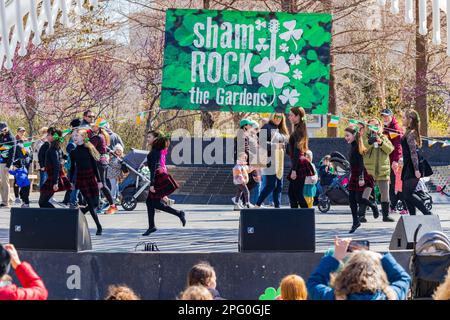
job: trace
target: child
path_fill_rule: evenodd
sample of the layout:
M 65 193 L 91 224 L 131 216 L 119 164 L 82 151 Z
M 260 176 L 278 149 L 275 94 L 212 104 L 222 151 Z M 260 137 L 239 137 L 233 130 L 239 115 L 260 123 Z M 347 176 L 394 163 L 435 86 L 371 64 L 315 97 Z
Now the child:
M 404 202 L 402 192 L 402 181 L 401 176 L 403 168 L 403 158 L 400 158 L 398 162 L 397 171 L 396 169 L 395 176 L 395 193 L 398 197 L 399 200 L 403 202 L 403 209 L 400 213 L 400 215 L 404 215 L 408 213 L 406 205 Z
M 306 159 L 310 162 L 314 170 L 314 175 L 312 176 L 308 176 L 305 178 L 305 182 L 303 192 L 304 197 L 308 205 L 308 208 L 312 208 L 314 202 L 314 198 L 316 194 L 317 189 L 316 186 L 318 179 L 317 171 L 314 164 L 312 162 L 313 158 L 313 154 L 311 150 L 307 150 L 305 154 Z
M 118 201 L 117 200 L 119 193 L 119 181 L 122 177 L 122 165 L 123 149 L 122 145 L 118 144 L 114 147 L 112 154 L 111 160 L 109 164 L 109 167 L 107 171 L 107 177 L 111 183 L 111 193 L 114 201 Z
M 321 161 L 321 165 L 319 166 L 319 170 L 320 186 L 324 189 L 322 190 L 326 190 L 327 187 L 331 185 L 333 181 L 336 177 L 336 175 L 330 161 L 331 160 L 331 156 L 330 155 L 326 155 Z
M 233 202 L 238 206 L 239 200 L 243 194 L 243 206 L 250 209 L 249 200 L 249 195 L 250 193 L 247 184 L 249 180 L 249 168 L 247 165 L 247 155 L 244 151 L 238 154 L 237 164 L 233 167 L 233 181 L 237 188 L 237 192 L 235 198 L 233 198 Z

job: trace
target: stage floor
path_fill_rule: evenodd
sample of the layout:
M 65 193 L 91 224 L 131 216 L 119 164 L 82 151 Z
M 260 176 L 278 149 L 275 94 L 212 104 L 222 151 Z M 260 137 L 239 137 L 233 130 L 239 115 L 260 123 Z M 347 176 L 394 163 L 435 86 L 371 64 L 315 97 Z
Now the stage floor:
M 239 211 L 233 211 L 232 205 L 182 205 L 182 209 L 186 211 L 187 217 L 187 226 L 183 229 L 177 217 L 161 212 L 156 212 L 156 223 L 159 230 L 148 237 L 140 236 L 146 229 L 148 224 L 145 203 L 139 203 L 137 208 L 131 212 L 121 210 L 115 215 L 99 215 L 104 230 L 102 236 L 95 236 L 95 225 L 89 214 L 87 218 L 91 233 L 94 251 L 105 252 L 133 252 L 138 243 L 144 241 L 156 242 L 161 252 L 238 252 Z M 334 236 L 349 237 L 348 232 L 351 226 L 351 216 L 348 206 L 332 206 L 330 212 L 323 214 L 316 210 L 316 252 L 322 252 L 326 250 L 332 245 Z M 370 241 L 371 249 L 379 251 L 387 251 L 395 223 L 382 222 L 381 217 L 375 221 L 369 212 L 367 216 L 369 223 L 364 224 L 351 236 L 355 239 L 366 239 Z M 444 232 L 450 235 L 450 204 L 434 204 L 433 213 L 439 215 Z M 10 214 L 9 210 L 0 209 L 0 243 L 7 243 L 9 238 L 9 226 Z M 37 194 L 33 194 L 31 207 L 37 207 Z M 399 220 L 399 215 L 394 215 L 395 220 Z M 181 204 L 174 207 L 181 208 Z

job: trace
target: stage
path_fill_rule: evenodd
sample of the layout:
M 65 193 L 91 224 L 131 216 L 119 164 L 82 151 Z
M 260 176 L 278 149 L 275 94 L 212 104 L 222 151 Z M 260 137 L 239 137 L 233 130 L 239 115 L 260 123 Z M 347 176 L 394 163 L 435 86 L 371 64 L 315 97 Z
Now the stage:
M 148 237 L 141 236 L 148 226 L 145 203 L 139 203 L 137 208 L 133 211 L 129 212 L 121 210 L 115 215 L 99 215 L 104 230 L 102 236 L 95 236 L 95 224 L 89 214 L 86 215 L 90 229 L 93 245 L 93 251 L 100 252 L 133 252 L 138 243 L 144 241 L 156 242 L 161 252 L 191 252 L 200 253 L 223 252 L 238 252 L 238 244 L 239 211 L 233 211 L 233 205 L 174 205 L 178 208 L 182 208 L 186 212 L 187 222 L 186 228 L 182 228 L 178 218 L 166 213 L 156 212 L 156 223 L 159 230 Z M 351 216 L 348 206 L 332 206 L 328 213 L 322 214 L 316 208 L 316 252 L 324 252 L 332 245 L 332 241 L 335 235 L 347 238 L 351 225 Z M 368 223 L 364 224 L 351 236 L 356 239 L 366 239 L 370 241 L 371 249 L 378 251 L 387 251 L 395 223 L 382 222 L 381 217 L 375 220 L 369 211 L 367 215 Z M 439 215 L 444 232 L 450 233 L 450 204 L 434 204 L 433 213 Z M 9 210 L 0 209 L 0 243 L 7 243 L 9 239 Z M 37 193 L 33 193 L 31 207 L 37 207 Z M 395 220 L 399 220 L 399 215 L 393 215 Z M 57 196 L 57 200 L 61 199 Z
M 140 203 L 135 211 L 129 212 L 121 211 L 117 214 L 99 216 L 105 232 L 102 236 L 96 236 L 92 218 L 87 215 L 93 242 L 93 250 L 79 253 L 46 251 L 18 251 L 22 260 L 30 262 L 44 281 L 49 291 L 49 299 L 101 299 L 105 296 L 108 286 L 112 284 L 125 284 L 131 287 L 144 299 L 175 299 L 185 286 L 187 273 L 192 265 L 200 261 L 209 261 L 216 268 L 218 288 L 223 297 L 230 299 L 245 299 L 256 300 L 269 287 L 278 287 L 280 280 L 287 274 L 295 273 L 307 279 L 322 258 L 323 252 L 332 246 L 334 236 L 347 236 L 351 223 L 351 216 L 347 207 L 334 206 L 328 214 L 316 213 L 316 252 L 262 253 L 238 253 L 238 240 L 239 211 L 232 211 L 232 205 L 175 205 L 187 212 L 187 226 L 182 228 L 178 218 L 165 213 L 156 212 L 156 220 L 159 230 L 150 237 L 141 237 L 147 226 L 147 220 L 145 204 Z M 388 251 L 390 239 L 396 223 L 383 223 L 380 218 L 376 220 L 368 215 L 368 223 L 363 225 L 352 237 L 356 239 L 368 239 L 372 249 L 378 251 Z M 442 227 L 447 234 L 450 230 L 450 212 L 448 204 L 436 204 L 432 212 L 440 216 Z M 0 242 L 7 243 L 9 236 L 9 210 L 0 209 Z M 141 247 L 135 253 L 135 246 L 141 241 L 152 241 L 157 243 L 161 252 L 143 252 Z M 397 251 L 392 254 L 407 271 L 411 251 Z M 34 193 L 32 207 L 37 207 Z M 393 216 L 398 221 L 399 215 Z

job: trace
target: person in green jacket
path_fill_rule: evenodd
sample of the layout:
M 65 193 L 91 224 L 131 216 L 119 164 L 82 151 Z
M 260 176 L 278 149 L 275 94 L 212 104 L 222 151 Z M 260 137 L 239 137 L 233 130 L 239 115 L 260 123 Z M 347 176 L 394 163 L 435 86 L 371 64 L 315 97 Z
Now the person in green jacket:
M 367 133 L 362 133 L 364 137 L 363 142 L 364 145 L 367 150 L 363 156 L 364 165 L 367 171 L 374 179 L 379 188 L 381 195 L 381 200 L 383 221 L 388 222 L 394 222 L 394 219 L 389 217 L 389 194 L 390 172 L 390 163 L 389 154 L 393 152 L 394 147 L 386 135 L 382 134 L 382 125 L 380 119 L 373 118 L 368 123 L 368 130 L 363 129 Z M 366 222 L 365 215 L 366 207 L 364 203 L 359 207 L 360 222 Z M 371 188 L 367 188 L 363 193 L 363 199 L 369 200 L 372 191 Z

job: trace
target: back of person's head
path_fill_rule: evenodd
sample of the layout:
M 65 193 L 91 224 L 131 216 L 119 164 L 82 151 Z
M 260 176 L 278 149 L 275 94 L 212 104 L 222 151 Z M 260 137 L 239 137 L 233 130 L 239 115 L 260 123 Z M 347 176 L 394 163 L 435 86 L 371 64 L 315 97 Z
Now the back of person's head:
M 307 300 L 307 291 L 305 283 L 303 279 L 300 276 L 292 274 L 294 275 L 289 275 L 283 278 L 280 285 L 281 293 L 281 300 Z
M 180 299 L 181 300 L 213 300 L 213 297 L 209 290 L 205 287 L 201 285 L 193 285 L 195 286 L 190 286 L 181 294 Z
M 165 136 L 159 136 L 161 137 L 157 137 L 155 141 L 153 143 L 152 147 L 157 150 L 163 150 L 169 147 L 170 143 L 170 138 L 169 138 Z
M 9 272 L 10 266 L 10 262 L 11 258 L 9 253 L 0 243 L 0 279 Z
M 444 282 L 438 287 L 433 295 L 433 299 L 436 300 L 450 300 L 450 266 L 447 271 L 447 274 Z
M 200 262 L 192 267 L 188 274 L 188 286 L 201 285 L 207 287 L 215 287 L 216 276 L 214 268 L 207 262 Z
M 108 292 L 106 297 L 105 300 L 140 300 L 139 296 L 136 295 L 133 290 L 126 286 L 119 286 L 113 285 L 108 288 Z
M 76 128 L 80 126 L 81 124 L 81 120 L 78 118 L 73 119 L 70 123 L 70 127 L 72 128 Z
M 337 300 L 346 300 L 351 294 L 366 293 L 374 293 L 372 294 L 383 292 L 386 296 L 387 300 L 397 300 L 397 295 L 389 285 L 387 275 L 382 266 L 381 261 L 381 254 L 367 250 L 360 250 L 350 254 L 341 272 L 336 275 L 332 275 L 331 283 L 335 290 L 335 295 Z

